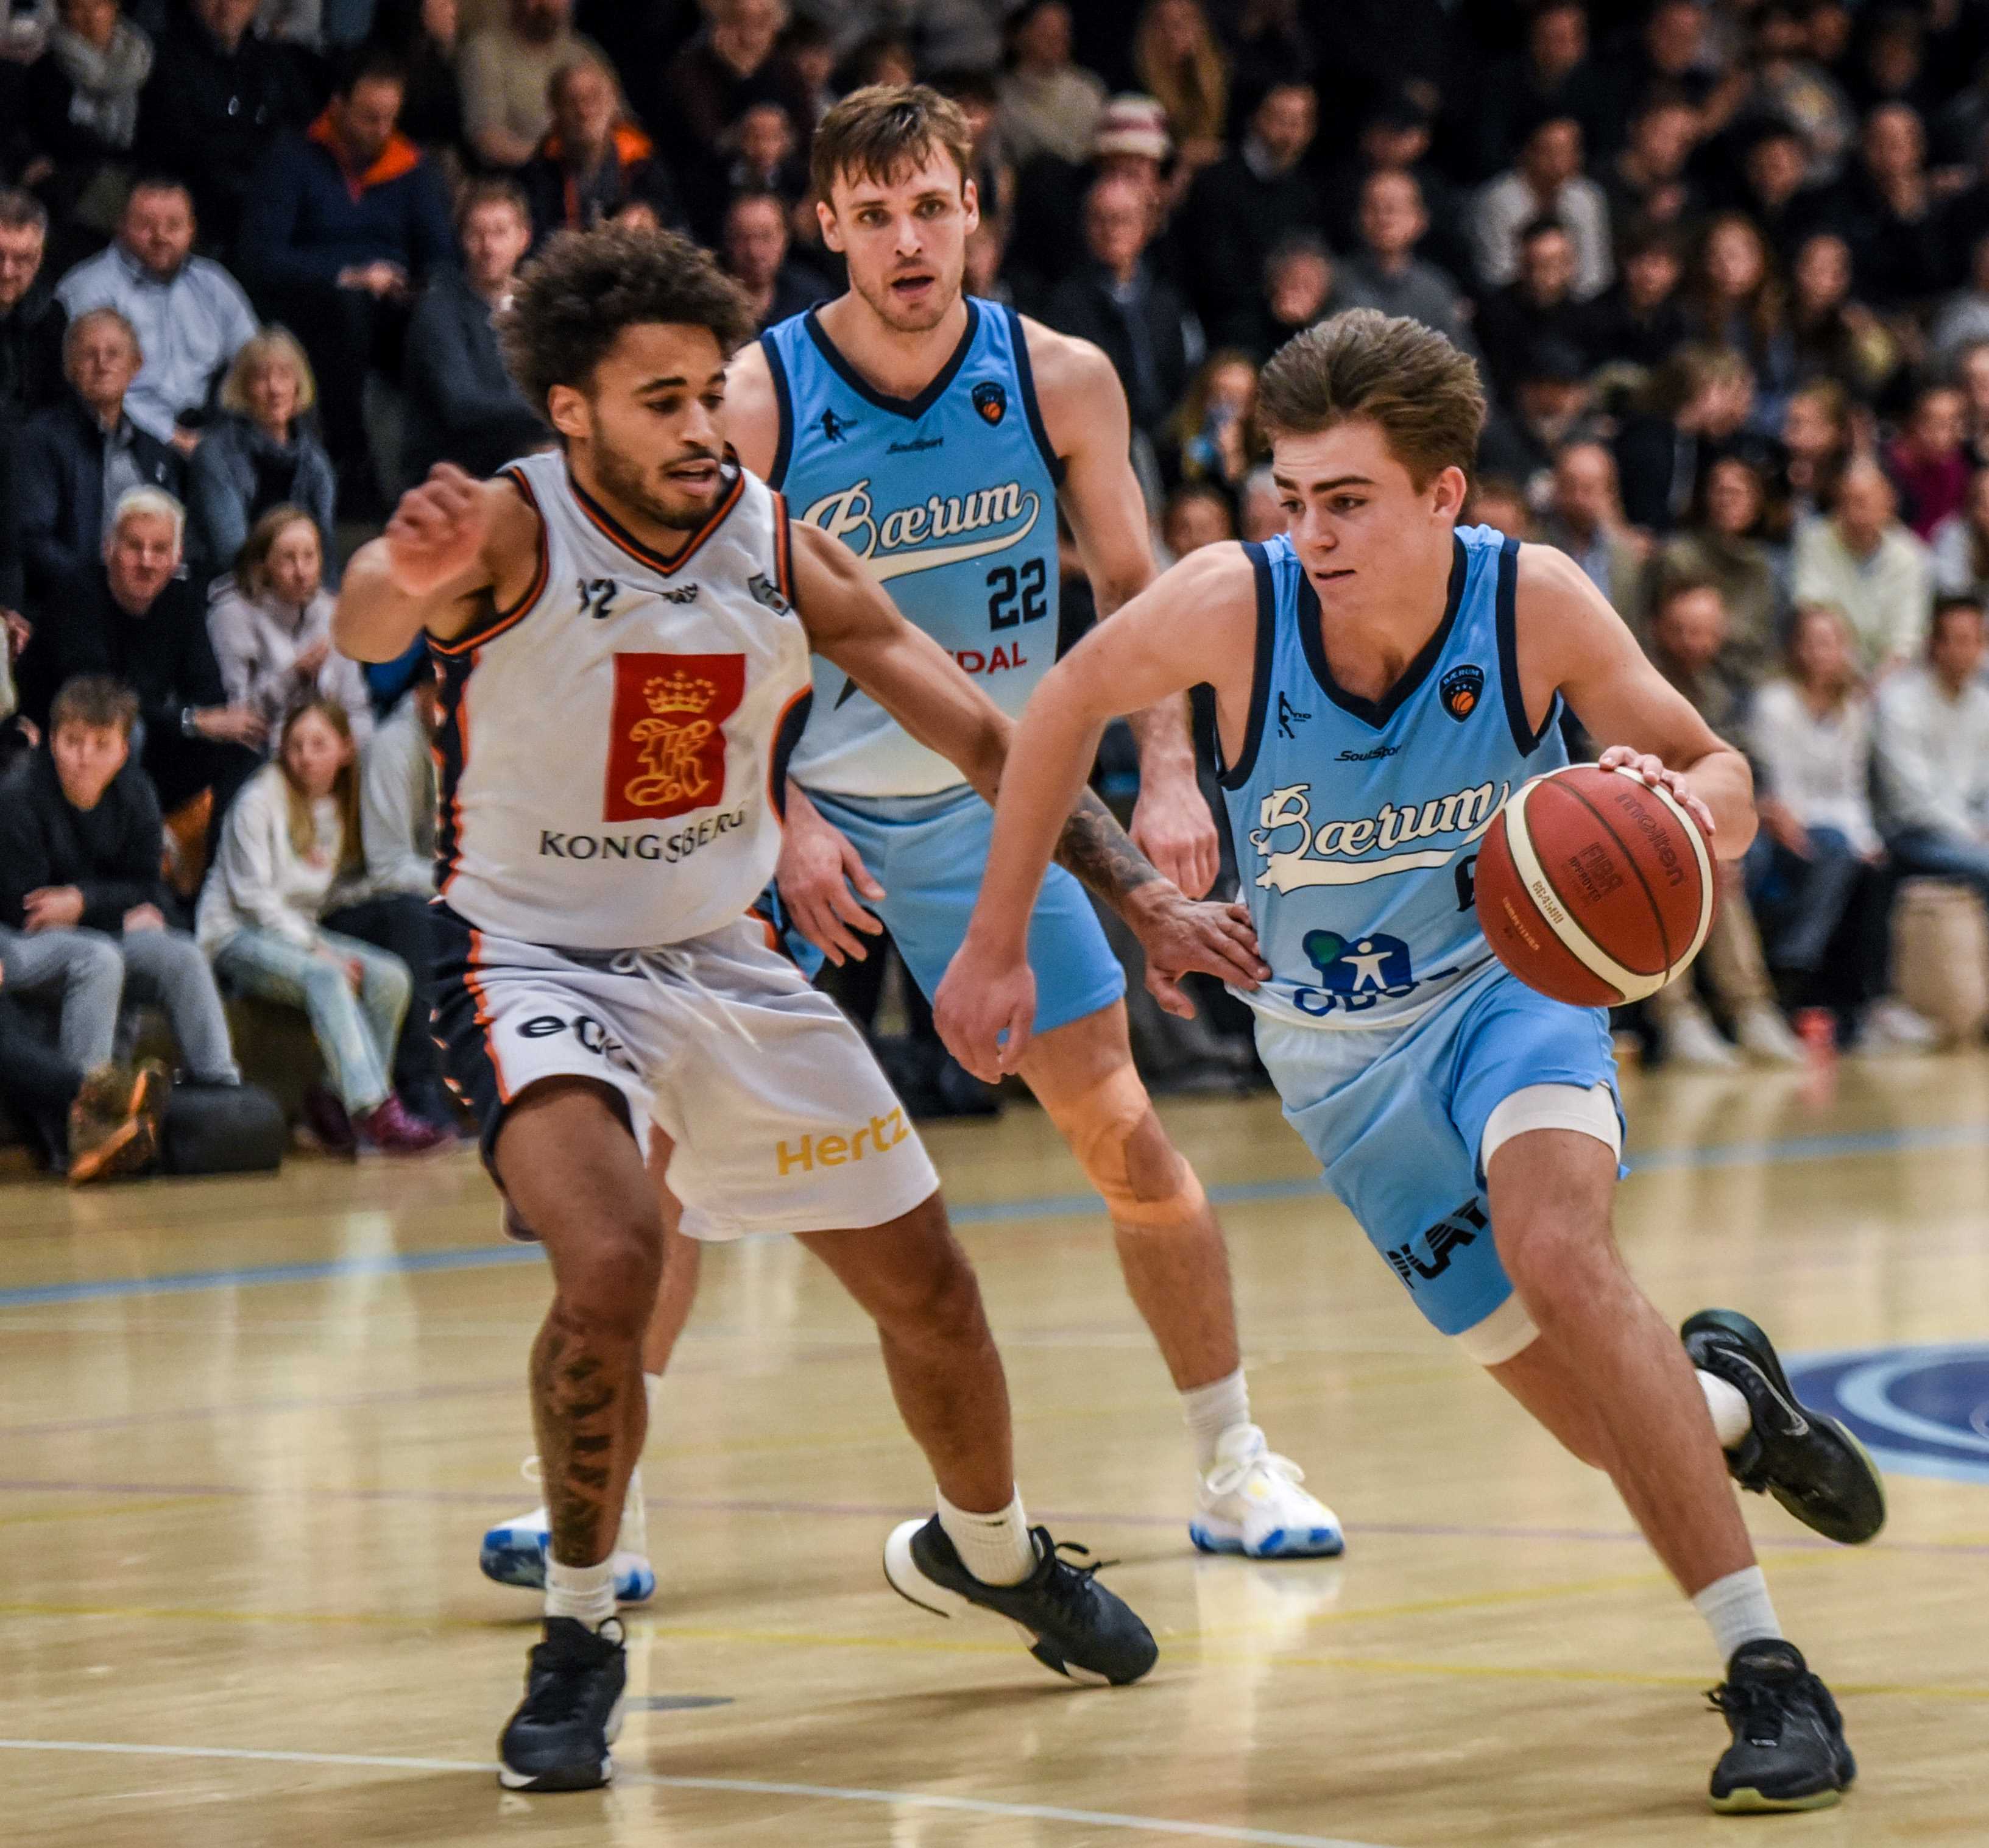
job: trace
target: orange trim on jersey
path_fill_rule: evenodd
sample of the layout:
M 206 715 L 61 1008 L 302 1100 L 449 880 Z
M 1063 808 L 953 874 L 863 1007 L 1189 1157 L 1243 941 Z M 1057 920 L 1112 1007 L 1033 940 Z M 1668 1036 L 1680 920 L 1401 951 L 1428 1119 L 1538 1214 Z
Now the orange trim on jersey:
M 795 601 L 792 584 L 790 529 L 787 505 L 784 494 L 776 490 L 771 493 L 775 512 L 774 539 L 777 587 L 791 605 Z
M 768 949 L 776 954 L 784 954 L 779 935 L 771 919 L 764 912 L 750 906 L 744 915 L 760 924 L 764 932 Z
M 486 1055 L 496 1081 L 500 1104 L 508 1107 L 515 1095 L 505 1078 L 498 1056 L 486 992 L 475 971 L 480 957 L 483 938 L 481 931 L 472 927 L 469 965 L 465 970 L 464 981 L 476 1002 L 476 1019 L 483 1034 Z
M 536 567 L 534 577 L 524 595 L 507 609 L 498 609 L 487 624 L 445 643 L 430 636 L 429 646 L 435 653 L 454 656 L 473 652 L 515 626 L 529 614 L 546 589 L 550 574 L 549 527 L 529 484 L 520 473 L 509 468 L 500 472 L 499 478 L 509 481 L 539 520 Z
M 811 697 L 813 689 L 811 684 L 796 693 L 784 704 L 771 734 L 767 785 L 768 799 L 779 824 L 784 828 L 784 803 L 779 799 L 775 788 L 775 774 L 780 767 L 776 761 L 788 721 L 798 705 Z
M 595 501 L 568 470 L 568 480 L 576 503 L 583 514 L 609 541 L 662 577 L 671 576 L 687 563 L 731 512 L 743 495 L 745 476 L 744 470 L 737 470 L 731 485 L 708 518 L 680 552 L 669 559 L 645 545 Z

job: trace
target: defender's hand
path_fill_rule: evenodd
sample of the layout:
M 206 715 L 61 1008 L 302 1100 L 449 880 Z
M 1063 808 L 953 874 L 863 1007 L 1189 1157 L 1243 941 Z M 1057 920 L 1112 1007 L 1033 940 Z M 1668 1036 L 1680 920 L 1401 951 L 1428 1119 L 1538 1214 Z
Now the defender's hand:
M 1649 787 L 1664 788 L 1683 805 L 1710 840 L 1715 834 L 1715 823 L 1710 811 L 1682 775 L 1667 768 L 1659 758 L 1621 745 L 1609 748 L 1599 758 L 1600 768 L 1630 770 Z
M 1253 991 L 1272 973 L 1262 959 L 1248 910 L 1243 904 L 1191 900 L 1177 890 L 1150 886 L 1140 890 L 1157 894 L 1140 907 L 1137 917 L 1129 919 L 1146 958 L 1147 990 L 1166 1011 L 1184 1018 L 1194 1018 L 1194 1006 L 1179 986 L 1180 978 L 1191 971 L 1204 972 L 1237 988 Z
M 1133 841 L 1162 874 L 1191 898 L 1201 898 L 1214 883 L 1220 866 L 1219 839 L 1209 807 L 1192 775 L 1156 782 L 1144 778 L 1129 832 Z
M 438 463 L 425 483 L 403 495 L 385 531 L 394 586 L 410 598 L 425 597 L 463 574 L 477 562 L 487 537 L 487 519 L 483 494 L 476 481 L 453 464 Z
M 884 926 L 858 899 L 880 903 L 887 894 L 866 868 L 852 843 L 807 803 L 791 800 L 775 877 L 781 899 L 798 928 L 835 965 L 866 960 L 867 950 L 856 934 L 881 935 Z
M 1025 953 L 1010 957 L 988 955 L 970 936 L 954 956 L 934 999 L 935 1026 L 948 1049 L 962 1066 L 984 1083 L 994 1083 L 1018 1069 L 1030 1040 L 1035 1001 L 1035 983 Z

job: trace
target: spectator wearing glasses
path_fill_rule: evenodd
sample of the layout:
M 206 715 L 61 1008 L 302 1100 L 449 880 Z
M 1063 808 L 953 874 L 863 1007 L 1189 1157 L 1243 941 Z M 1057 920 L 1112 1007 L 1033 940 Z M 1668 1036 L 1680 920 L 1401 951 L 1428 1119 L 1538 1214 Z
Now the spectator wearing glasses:
M 124 406 L 127 395 L 144 361 L 137 334 L 120 311 L 107 307 L 92 310 L 69 323 L 64 339 L 64 366 L 71 389 L 63 402 L 31 418 L 22 436 L 15 472 L 15 508 L 29 602 L 36 608 L 56 605 L 61 589 L 88 572 L 106 541 L 113 511 L 126 493 L 144 487 L 178 495 L 184 478 L 184 461 L 176 449 L 137 426 Z

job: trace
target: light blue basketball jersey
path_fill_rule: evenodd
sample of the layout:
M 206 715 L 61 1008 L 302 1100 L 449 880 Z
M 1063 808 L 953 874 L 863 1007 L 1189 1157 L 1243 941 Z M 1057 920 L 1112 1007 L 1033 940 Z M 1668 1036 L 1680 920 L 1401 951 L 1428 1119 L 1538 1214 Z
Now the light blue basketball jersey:
M 1321 1026 L 1375 1027 L 1406 1023 L 1489 963 L 1492 954 L 1476 921 L 1472 881 L 1476 846 L 1509 792 L 1523 781 L 1567 761 L 1558 730 L 1559 697 L 1537 734 L 1529 724 L 1516 671 L 1513 609 L 1518 543 L 1486 527 L 1459 530 L 1446 609 L 1430 642 L 1380 704 L 1350 695 L 1336 683 L 1325 656 L 1319 598 L 1286 537 L 1245 547 L 1255 568 L 1258 610 L 1255 676 L 1246 737 L 1237 761 L 1222 772 L 1243 888 L 1272 979 L 1247 999 L 1267 1014 Z
M 779 445 L 767 480 L 784 493 L 791 512 L 840 538 L 863 559 L 906 615 L 944 646 L 1004 711 L 1015 717 L 1055 659 L 1059 630 L 1055 493 L 1062 470 L 1041 422 L 1020 319 L 1004 305 L 967 298 L 967 327 L 952 358 L 915 399 L 893 399 L 869 386 L 833 346 L 812 310 L 774 326 L 761 336 L 781 410 Z M 816 658 L 812 714 L 789 768 L 805 788 L 862 797 L 924 796 L 962 785 L 957 768 L 917 742 L 831 663 Z

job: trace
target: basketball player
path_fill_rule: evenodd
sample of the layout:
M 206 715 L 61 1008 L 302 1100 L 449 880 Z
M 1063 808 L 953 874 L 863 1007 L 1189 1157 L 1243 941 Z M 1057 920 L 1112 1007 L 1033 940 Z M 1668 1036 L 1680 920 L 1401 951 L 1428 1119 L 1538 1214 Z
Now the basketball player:
M 1567 761 L 1558 727 L 1564 699 L 1610 748 L 1601 758 L 1676 795 L 1727 859 L 1742 853 L 1755 829 L 1749 769 L 1648 664 L 1618 617 L 1565 555 L 1456 523 L 1486 408 L 1472 362 L 1438 333 L 1368 310 L 1342 315 L 1288 342 L 1262 372 L 1259 404 L 1289 535 L 1199 550 L 1086 640 L 1044 680 L 1018 731 L 976 916 L 939 993 L 939 1026 L 957 1056 L 988 1077 L 1028 1057 L 1035 982 L 1025 951 L 1028 914 L 1059 827 L 1107 718 L 1207 680 L 1215 690 L 1224 785 L 1269 980 L 1252 995 L 1259 1046 L 1293 1125 L 1421 1310 L 1580 1458 L 1608 1472 L 1652 1547 L 1711 1626 L 1726 1679 L 1716 1695 L 1733 1733 L 1710 1784 L 1717 1809 L 1806 1809 L 1833 1803 L 1855 1771 L 1831 1697 L 1782 1633 L 1725 1474 L 1771 1490 L 1808 1524 L 1840 1541 L 1869 1539 L 1884 1519 L 1882 1485 L 1848 1433 L 1794 1403 L 1767 1338 L 1744 1318 L 1708 1311 L 1688 1321 L 1682 1349 L 1625 1271 L 1610 1229 L 1623 1129 L 1605 1013 L 1547 999 L 1503 971 L 1476 924 L 1472 848 L 1512 788 Z
M 733 365 L 727 428 L 744 462 L 784 490 L 797 514 L 859 557 L 910 620 L 936 639 L 1007 714 L 1018 714 L 1055 658 L 1059 621 L 1057 509 L 1065 511 L 1105 619 L 1152 578 L 1147 514 L 1131 466 L 1127 402 L 1110 364 L 1097 349 L 962 292 L 966 242 L 979 221 L 966 119 L 956 106 L 926 86 L 859 90 L 828 112 L 815 132 L 812 160 L 824 239 L 849 265 L 848 293 L 770 330 Z M 1201 1549 L 1264 1558 L 1340 1552 L 1341 1528 L 1251 1420 L 1222 1230 L 1191 1166 L 1171 1145 L 1132 1066 L 1120 968 L 1077 882 L 1053 873 L 1032 914 L 1029 952 L 1042 989 L 1042 1032 L 1018 1068 L 1106 1202 L 1126 1280 L 1181 1393 L 1200 1477 L 1189 1532 Z M 831 661 L 818 662 L 812 715 L 791 763 L 788 826 L 778 873 L 781 899 L 798 931 L 832 960 L 860 957 L 881 916 L 917 982 L 931 995 L 967 927 L 992 818 L 953 764 L 913 736 Z M 1218 866 L 1213 820 L 1195 780 L 1185 700 L 1173 697 L 1132 714 L 1142 762 L 1133 837 L 1184 890 L 1205 893 Z
M 625 1670 L 610 1555 L 645 1422 L 639 1351 L 656 1295 L 664 1226 L 643 1147 L 654 1150 L 689 1233 L 711 1239 L 771 1229 L 798 1233 L 876 1321 L 895 1398 L 937 1479 L 938 1514 L 892 1534 L 886 1569 L 905 1595 L 948 1614 L 974 1604 L 1018 1623 L 1052 1670 L 1116 1683 L 1137 1679 L 1155 1659 L 1146 1626 L 1026 1519 L 1014 1484 L 1006 1386 L 971 1273 L 950 1235 L 930 1161 L 856 1032 L 778 951 L 751 906 L 774 871 L 785 762 L 809 699 L 808 651 L 818 648 L 992 799 L 1009 724 L 933 642 L 906 622 L 844 546 L 788 521 L 784 501 L 727 456 L 720 427 L 726 359 L 751 325 L 744 298 L 706 254 L 675 236 L 612 231 L 561 238 L 522 280 L 503 331 L 509 365 L 561 442 L 480 485 L 446 467 L 403 499 L 384 537 L 359 551 L 346 578 L 334 625 L 337 645 L 360 660 L 391 660 L 424 632 L 440 667 L 438 1025 L 453 1087 L 476 1107 L 492 1172 L 548 1251 L 556 1294 L 532 1355 L 530 1390 L 551 1527 L 544 1633 L 501 1746 L 505 1785 L 527 1790 L 591 1788 L 607 1780 Z M 1249 930 L 1224 907 L 1192 904 L 1156 876 L 1093 799 L 1072 820 L 1069 859 L 1129 916 L 1161 971 L 1222 965 L 1249 979 Z
M 957 107 L 924 86 L 856 90 L 824 117 L 812 147 L 823 236 L 849 265 L 849 293 L 770 330 L 733 362 L 727 430 L 745 466 L 784 490 L 795 511 L 857 554 L 908 618 L 938 641 L 1005 713 L 1018 714 L 1055 657 L 1059 617 L 1057 508 L 1067 514 L 1103 616 L 1151 580 L 1146 514 L 1131 465 L 1125 393 L 1100 351 L 963 292 L 966 241 L 979 221 L 967 122 Z M 1191 1167 L 1171 1146 L 1132 1066 L 1120 966 L 1076 880 L 1053 871 L 1032 918 L 1030 956 L 1042 985 L 1042 1033 L 1019 1070 L 1106 1202 L 1124 1275 L 1180 1392 L 1200 1477 L 1189 1534 L 1202 1550 L 1265 1558 L 1337 1555 L 1341 1526 L 1251 1420 L 1222 1230 Z M 791 763 L 787 827 L 777 877 L 790 947 L 807 968 L 862 957 L 880 916 L 928 995 L 966 929 L 992 817 L 952 761 L 921 743 L 831 660 L 818 660 L 812 715 Z M 1205 893 L 1218 865 L 1213 822 L 1196 781 L 1184 701 L 1174 698 L 1132 716 L 1142 764 L 1133 837 L 1184 890 Z M 547 1516 L 543 1507 L 495 1524 L 483 1538 L 480 1569 L 503 1583 L 540 1583 Z M 673 1243 L 643 1363 L 652 1402 L 696 1287 L 696 1247 Z M 635 1481 L 615 1555 L 622 1599 L 639 1602 L 653 1589 Z M 1190 1010 L 1166 985 L 1154 992 L 1174 1012 Z

